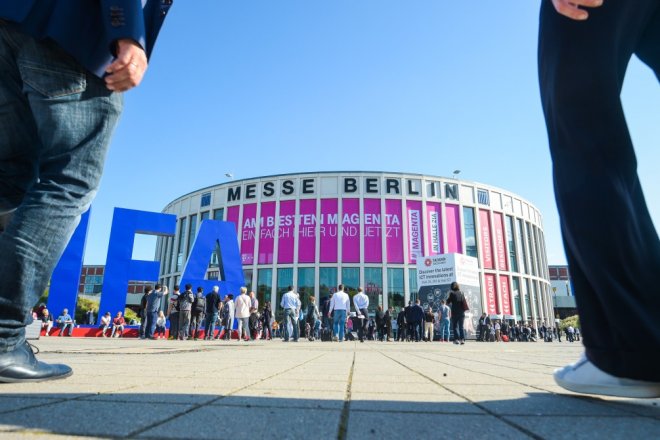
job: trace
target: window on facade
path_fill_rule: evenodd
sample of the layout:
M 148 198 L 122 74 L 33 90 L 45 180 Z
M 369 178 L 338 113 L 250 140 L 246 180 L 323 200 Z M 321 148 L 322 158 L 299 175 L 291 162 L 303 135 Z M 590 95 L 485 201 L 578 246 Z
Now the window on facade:
M 297 282 L 298 286 L 298 290 L 303 308 L 304 313 L 306 313 L 309 303 L 309 296 L 316 296 L 315 291 L 316 291 L 315 286 L 316 286 L 315 279 L 315 269 L 312 267 L 308 267 L 306 268 L 298 268 L 298 277 Z
M 514 315 L 516 315 L 516 319 L 518 320 L 522 319 L 521 303 L 520 298 L 521 294 L 520 289 L 520 279 L 517 277 L 512 277 L 512 288 L 514 308 Z
M 219 208 L 221 209 L 215 209 L 213 212 L 213 219 L 216 220 L 223 220 L 224 214 L 224 208 Z
M 321 267 L 319 270 L 319 297 L 322 298 L 329 296 L 331 293 L 335 292 L 338 284 L 337 277 L 338 273 L 337 268 L 331 267 Z
M 476 234 L 476 230 L 474 214 L 474 208 L 463 207 L 464 226 L 466 247 L 466 255 L 477 258 L 478 256 Z
M 360 269 L 355 267 L 342 267 L 341 285 L 343 283 L 345 292 L 348 293 L 352 301 L 353 296 L 357 293 L 357 289 L 360 284 Z
M 537 275 L 537 262 L 535 256 L 535 248 L 534 243 L 533 236 L 529 222 L 526 222 L 526 229 L 528 241 L 528 249 L 530 260 L 531 272 L 533 275 Z
M 260 303 L 260 308 L 267 302 L 271 302 L 272 300 L 271 296 L 272 288 L 272 269 L 257 269 L 257 297 Z M 273 308 L 273 304 L 271 304 L 271 310 L 276 310 Z
M 520 254 L 522 258 L 524 271 L 525 274 L 530 274 L 528 263 L 526 247 L 525 243 L 525 239 L 523 222 L 521 219 L 517 219 L 518 229 L 518 243 L 520 247 Z
M 478 202 L 479 204 L 488 206 L 490 205 L 489 196 L 489 192 L 486 190 L 478 189 L 477 192 L 478 198 Z
M 200 222 L 209 219 L 210 213 L 209 211 L 205 211 L 200 214 L 200 218 L 201 218 Z
M 277 270 L 277 295 L 278 299 L 283 297 L 281 296 L 288 291 L 288 287 L 293 285 L 293 268 L 281 268 Z M 280 316 L 282 311 L 280 304 L 281 301 L 278 300 L 277 309 L 278 316 Z
M 247 289 L 249 293 L 251 291 L 253 290 L 252 283 L 253 270 L 251 269 L 243 269 L 244 281 L 244 285 Z M 260 300 L 260 306 L 264 304 Z
M 508 245 L 509 254 L 510 266 L 512 272 L 518 272 L 518 266 L 516 249 L 515 238 L 515 232 L 513 224 L 513 217 L 506 215 L 506 234 Z
M 414 302 L 417 299 L 418 295 L 417 272 L 417 269 L 410 268 L 409 271 L 409 300 Z
M 370 267 L 366 267 L 364 270 L 365 285 L 364 290 L 369 298 L 369 312 L 375 311 L 378 306 L 382 306 L 383 282 L 382 277 L 383 275 L 382 268 Z
M 219 271 L 215 270 L 216 271 L 211 271 L 207 272 L 207 279 L 210 280 L 219 280 Z
M 185 235 L 187 231 L 187 218 L 182 218 L 178 220 L 180 221 L 179 230 L 179 241 L 178 245 L 177 254 L 176 271 L 178 272 L 182 270 L 184 258 Z
M 209 192 L 210 193 L 205 193 L 201 195 L 200 204 L 201 207 L 205 207 L 210 205 L 211 203 L 211 193 Z
M 388 284 L 387 282 L 388 290 L 388 306 L 394 307 L 397 311 L 405 306 L 404 288 L 404 269 L 396 268 L 388 268 L 387 270 Z
M 197 220 L 197 215 L 194 215 L 190 216 L 189 230 L 188 239 L 188 244 L 186 254 L 186 259 L 188 255 L 189 255 L 196 236 Z
M 525 281 L 526 288 L 525 297 L 524 297 L 527 314 L 527 320 L 532 321 L 533 317 L 535 316 L 530 299 L 533 294 L 531 285 L 531 281 L 528 277 Z

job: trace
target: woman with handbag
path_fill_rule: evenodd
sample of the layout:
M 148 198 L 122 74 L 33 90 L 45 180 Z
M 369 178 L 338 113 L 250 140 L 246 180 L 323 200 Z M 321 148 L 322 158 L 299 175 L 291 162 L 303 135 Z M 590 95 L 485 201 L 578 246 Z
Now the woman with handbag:
M 464 321 L 465 317 L 465 312 L 469 309 L 466 298 L 460 289 L 457 282 L 453 282 L 451 285 L 451 290 L 446 303 L 451 306 L 451 326 L 454 336 L 453 343 L 463 345 L 465 342 Z

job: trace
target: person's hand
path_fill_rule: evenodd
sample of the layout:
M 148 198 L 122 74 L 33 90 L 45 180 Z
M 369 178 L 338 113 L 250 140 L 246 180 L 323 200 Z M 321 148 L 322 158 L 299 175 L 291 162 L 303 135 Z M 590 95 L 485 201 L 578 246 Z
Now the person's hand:
M 569 18 L 582 21 L 587 19 L 589 15 L 587 11 L 580 7 L 588 7 L 590 8 L 602 6 L 604 0 L 551 0 L 557 12 Z
M 109 65 L 105 72 L 109 74 L 105 78 L 106 86 L 109 90 L 121 92 L 126 91 L 140 84 L 148 65 L 146 55 L 143 49 L 132 39 L 122 39 L 117 41 L 117 57 L 113 63 Z

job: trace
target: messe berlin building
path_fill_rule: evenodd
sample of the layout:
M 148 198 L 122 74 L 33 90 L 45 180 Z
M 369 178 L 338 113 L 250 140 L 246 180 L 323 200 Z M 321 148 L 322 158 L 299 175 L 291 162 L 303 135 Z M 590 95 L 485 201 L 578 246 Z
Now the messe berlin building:
M 550 323 L 553 317 L 541 213 L 532 204 L 513 193 L 476 182 L 415 174 L 380 172 L 312 172 L 261 177 L 231 181 L 189 193 L 169 203 L 162 212 L 177 215 L 176 236 L 159 238 L 155 258 L 161 262 L 161 282 L 171 287 L 178 282 L 201 221 L 211 219 L 233 222 L 236 226 L 246 286 L 256 292 L 261 305 L 270 300 L 278 310 L 281 296 L 290 285 L 296 288 L 305 303 L 310 295 L 315 296 L 317 303 L 341 282 L 352 293 L 360 285 L 370 297 L 370 308 L 393 306 L 397 309 L 416 297 L 418 291 L 416 261 L 419 257 L 450 253 L 461 253 L 478 259 L 482 302 L 477 309 L 512 319 Z M 207 273 L 207 279 L 219 279 L 222 269 L 213 255 Z

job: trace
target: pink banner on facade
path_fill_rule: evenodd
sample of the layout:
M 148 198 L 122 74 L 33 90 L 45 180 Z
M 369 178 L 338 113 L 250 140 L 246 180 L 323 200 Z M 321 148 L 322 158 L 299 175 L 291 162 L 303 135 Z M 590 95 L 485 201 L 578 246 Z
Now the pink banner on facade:
M 493 274 L 484 274 L 485 282 L 485 287 L 487 303 L 486 304 L 486 310 L 489 315 L 499 313 L 497 303 L 497 289 L 495 275 Z
M 364 238 L 364 259 L 365 263 L 382 263 L 382 228 L 383 230 L 381 211 L 381 203 L 380 199 L 364 199 L 363 216 L 363 220 L 364 230 L 363 234 Z
M 447 240 L 447 253 L 462 253 L 461 227 L 460 226 L 460 208 L 458 205 L 446 204 L 445 207 L 446 226 Z
M 497 257 L 497 261 L 498 269 L 506 271 L 508 270 L 508 263 L 505 245 L 504 228 L 504 223 L 503 214 L 495 212 L 494 211 L 493 216 L 494 240 Z
M 426 204 L 427 216 L 427 230 L 426 228 L 427 241 L 428 255 L 437 255 L 443 253 L 443 245 L 441 213 L 441 207 L 439 203 L 432 203 L 430 202 Z
M 299 213 L 298 236 L 298 263 L 315 263 L 316 239 L 316 226 L 317 222 L 316 211 L 316 199 L 305 199 L 300 201 Z
M 274 243 L 275 233 L 275 202 L 263 202 L 261 205 L 260 224 L 259 233 L 259 247 L 258 264 L 272 264 L 273 262 Z
M 502 313 L 505 315 L 512 315 L 511 308 L 511 303 L 509 285 L 509 277 L 504 275 L 500 275 L 500 291 L 502 307 Z
M 360 218 L 359 199 L 342 199 L 342 262 L 347 263 L 360 263 Z
M 386 241 L 387 263 L 404 263 L 402 220 L 402 208 L 400 200 L 385 200 L 385 209 L 386 213 L 385 218 L 385 233 Z
M 412 201 L 408 200 L 406 206 L 408 225 L 408 241 L 409 263 L 416 263 L 417 257 L 422 257 L 424 252 L 423 247 L 423 234 L 422 211 L 422 205 L 420 201 Z
M 320 238 L 320 256 L 319 261 L 322 263 L 337 263 L 338 251 L 338 232 L 339 228 L 338 209 L 338 199 L 321 199 L 321 224 L 319 232 Z
M 278 251 L 277 262 L 281 264 L 293 263 L 294 249 L 295 219 L 295 200 L 289 200 L 287 201 L 280 201 L 280 207 L 278 229 Z
M 226 221 L 234 223 L 238 238 L 238 233 L 240 230 L 239 224 L 240 210 L 240 206 L 232 206 L 228 208 L 227 207 L 227 212 Z M 241 240 L 239 239 L 238 241 L 240 247 Z
M 480 230 L 480 240 L 483 260 L 484 268 L 487 269 L 494 269 L 493 252 L 490 225 L 490 215 L 488 210 L 479 210 Z
M 243 205 L 243 211 L 241 235 L 241 245 L 240 247 L 242 263 L 245 265 L 250 265 L 254 263 L 254 254 L 255 240 L 257 228 L 257 218 L 256 220 L 257 205 L 253 203 Z

